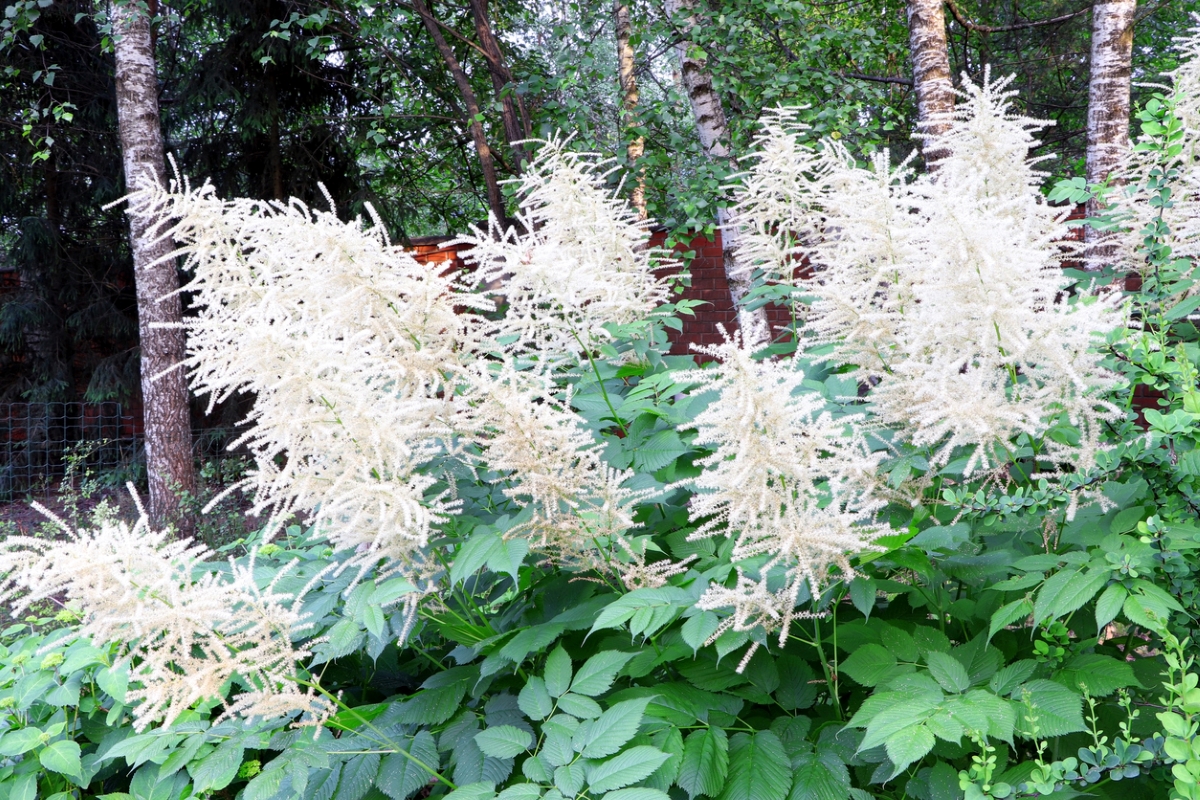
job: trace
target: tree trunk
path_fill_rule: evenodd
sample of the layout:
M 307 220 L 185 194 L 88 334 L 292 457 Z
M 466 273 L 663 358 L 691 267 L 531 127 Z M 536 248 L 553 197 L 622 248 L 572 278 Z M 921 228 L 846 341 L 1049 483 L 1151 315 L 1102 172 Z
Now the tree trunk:
M 673 18 L 683 18 L 683 39 L 677 46 L 680 62 L 682 82 L 691 104 L 702 149 L 710 160 L 728 162 L 736 171 L 737 162 L 732 153 L 727 120 L 719 95 L 715 92 L 711 74 L 704 59 L 694 57 L 689 37 L 696 24 L 693 14 L 695 0 L 667 0 L 666 9 Z M 721 232 L 724 267 L 734 307 L 737 311 L 739 325 L 745 333 L 753 332 L 754 344 L 761 344 L 770 336 L 764 309 L 749 311 L 744 306 L 744 298 L 752 287 L 749 272 L 738 269 L 736 255 L 740 242 L 740 234 L 725 205 L 717 204 L 717 222 Z
M 180 493 L 196 491 L 191 452 L 190 419 L 186 378 L 180 366 L 186 354 L 175 261 L 168 257 L 175 247 L 170 240 L 152 240 L 156 220 L 132 202 L 128 209 L 138 309 L 141 381 L 151 520 L 158 526 L 173 522 L 189 527 L 179 513 Z M 111 8 L 115 56 L 115 77 L 119 131 L 126 186 L 131 191 L 150 182 L 165 183 L 164 149 L 157 93 L 158 89 L 149 15 L 141 3 L 116 4 Z
M 1136 0 L 1095 0 L 1093 7 L 1087 126 L 1086 170 L 1088 183 L 1099 183 L 1105 180 L 1127 151 L 1129 142 L 1132 45 Z M 1113 247 L 1101 245 L 1102 233 L 1087 225 L 1084 232 L 1088 250 L 1088 264 L 1101 267 L 1113 257 Z M 1091 217 L 1102 210 L 1094 198 L 1087 203 L 1087 214 Z
M 618 75 L 621 93 L 622 118 L 621 127 L 627 126 L 634 122 L 639 98 L 639 92 L 635 72 L 635 56 L 631 43 L 631 24 L 628 0 L 614 0 L 614 16 L 617 50 Z M 635 184 L 632 191 L 631 202 L 640 219 L 645 220 L 648 216 L 645 194 L 645 182 L 644 171 L 637 166 L 644 152 L 644 136 L 636 135 L 626 145 L 628 168 L 635 176 Z
M 528 153 L 518 142 L 532 138 L 531 126 L 520 98 L 513 89 L 515 82 L 503 56 L 503 52 L 493 32 L 489 21 L 487 0 L 469 0 L 478 40 L 486 57 L 495 95 L 501 106 L 502 119 L 507 142 L 513 154 L 513 171 L 519 175 L 528 161 Z
M 906 0 L 910 48 L 918 111 L 918 135 L 922 137 L 940 136 L 949 128 L 955 101 L 949 63 L 946 28 L 943 10 L 943 0 Z M 948 154 L 944 149 L 929 145 L 929 139 L 925 137 L 922 149 L 927 168 L 936 171 L 937 163 Z
M 489 210 L 501 227 L 507 223 L 507 215 L 495 167 L 495 160 L 487 141 L 481 120 L 482 112 L 476 95 L 464 70 L 442 33 L 425 0 L 413 0 L 413 6 L 434 42 L 453 78 L 466 107 L 468 125 L 480 161 L 486 187 Z

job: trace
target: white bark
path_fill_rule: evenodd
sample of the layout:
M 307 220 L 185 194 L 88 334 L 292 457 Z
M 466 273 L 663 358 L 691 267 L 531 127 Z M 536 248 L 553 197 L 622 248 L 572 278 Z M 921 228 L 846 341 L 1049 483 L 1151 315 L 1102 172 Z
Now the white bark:
M 910 35 L 909 40 L 918 113 L 918 131 L 926 145 L 922 147 L 927 167 L 932 170 L 936 169 L 938 161 L 946 155 L 943 150 L 929 146 L 929 137 L 940 135 L 948 129 L 955 101 L 949 63 L 946 29 L 942 0 L 906 0 Z
M 1127 152 L 1129 145 L 1131 65 L 1134 17 L 1137 5 L 1136 0 L 1095 0 L 1093 5 L 1088 107 L 1086 168 L 1088 183 L 1099 183 L 1105 180 Z M 1085 228 L 1085 240 L 1089 247 L 1089 263 L 1098 266 L 1115 255 L 1113 248 L 1099 244 L 1103 234 L 1089 226 Z M 1090 217 L 1101 210 L 1096 200 L 1088 202 L 1087 212 Z
M 154 219 L 132 202 L 128 210 L 138 309 L 142 398 L 151 517 L 158 526 L 172 521 L 187 526 L 178 514 L 180 492 L 194 492 L 194 473 L 191 456 L 190 420 L 186 379 L 182 369 L 167 370 L 180 364 L 186 355 L 176 268 L 173 259 L 162 260 L 175 248 L 170 240 L 153 241 Z M 164 149 L 158 103 L 158 88 L 148 12 L 141 2 L 113 4 L 112 9 L 115 58 L 115 76 L 119 131 L 127 189 L 134 190 L 148 181 L 165 183 Z
M 628 0 L 614 0 L 614 17 L 617 51 L 618 78 L 621 90 L 622 126 L 628 125 L 634 119 L 639 101 L 639 92 L 635 71 L 635 53 L 630 43 L 631 35 L 631 24 Z M 644 171 L 637 165 L 644 153 L 644 136 L 635 136 L 626 146 L 628 167 L 635 175 L 635 184 L 631 194 L 631 203 L 641 220 L 648 218 L 645 194 L 645 182 Z
M 685 39 L 676 46 L 679 56 L 682 82 L 692 107 L 698 134 L 704 154 L 712 161 L 727 161 L 736 171 L 737 162 L 732 153 L 727 119 L 719 96 L 714 88 L 711 74 L 704 59 L 694 57 L 692 45 L 686 38 L 695 27 L 694 0 L 666 0 L 666 9 L 673 18 L 683 17 Z M 770 337 L 764 309 L 750 311 L 744 308 L 744 298 L 751 288 L 750 273 L 739 269 L 736 256 L 740 241 L 740 233 L 725 206 L 718 206 L 717 223 L 721 231 L 724 267 L 733 303 L 743 335 L 754 335 L 758 343 L 764 343 Z

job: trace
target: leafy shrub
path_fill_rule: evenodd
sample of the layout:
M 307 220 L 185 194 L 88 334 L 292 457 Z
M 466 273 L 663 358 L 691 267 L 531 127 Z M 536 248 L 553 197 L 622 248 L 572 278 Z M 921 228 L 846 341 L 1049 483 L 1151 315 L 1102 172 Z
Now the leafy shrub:
M 669 304 L 642 226 L 599 188 L 597 165 L 551 141 L 523 180 L 524 230 L 472 232 L 476 275 L 436 274 L 389 245 L 381 233 L 302 206 L 216 200 L 207 188 L 152 193 L 188 256 L 202 313 L 191 325 L 193 387 L 215 398 L 255 391 L 249 487 L 262 511 L 310 514 L 307 528 L 269 525 L 245 557 L 220 565 L 206 550 L 109 518 L 58 539 L 9 540 L 2 555 L 10 599 L 65 602 L 62 616 L 8 629 L 0 664 L 0 783 L 11 797 L 474 799 L 738 800 L 1115 796 L 1200 798 L 1200 693 L 1194 648 L 1200 412 L 1191 263 L 1175 257 L 1176 210 L 1195 202 L 1197 161 L 1176 110 L 1189 99 L 1165 95 L 1142 113 L 1146 132 L 1128 170 L 1156 183 L 1157 214 L 1135 215 L 1145 181 L 1109 198 L 1113 235 L 1140 238 L 1142 291 L 1125 296 L 1114 286 L 1130 265 L 1074 276 L 1062 270 L 1065 215 L 1045 201 L 1028 156 L 1037 124 L 1012 114 L 1002 82 L 969 88 L 943 147 L 951 152 L 936 177 L 911 175 L 879 158 L 865 170 L 832 140 L 810 146 L 786 112 L 771 118 L 741 194 L 745 265 L 762 279 L 754 301 L 787 303 L 797 323 L 756 354 L 738 334 L 708 352 L 715 365 L 667 354 L 667 331 L 689 304 Z M 1157 392 L 1158 408 L 1134 408 L 1135 386 Z M 1200 60 L 1179 73 L 1186 87 Z

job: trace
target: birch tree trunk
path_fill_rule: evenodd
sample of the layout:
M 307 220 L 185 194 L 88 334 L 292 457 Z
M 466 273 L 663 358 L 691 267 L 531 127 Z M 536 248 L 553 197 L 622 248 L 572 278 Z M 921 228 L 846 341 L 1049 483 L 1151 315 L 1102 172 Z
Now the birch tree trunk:
M 507 215 L 495 167 L 495 158 L 487 141 L 481 120 L 482 113 L 478 100 L 467 75 L 441 31 L 438 24 L 425 0 L 413 0 L 413 6 L 431 37 L 448 68 L 463 100 L 467 113 L 467 123 L 480 161 L 486 188 L 489 210 L 501 227 L 507 222 Z
M 173 521 L 190 528 L 179 514 L 179 494 L 196 490 L 191 453 L 190 419 L 186 378 L 180 366 L 186 352 L 175 262 L 168 257 L 175 247 L 170 240 L 153 240 L 155 219 L 133 202 L 128 209 L 137 299 L 145 440 L 151 516 L 157 526 Z M 148 9 L 141 3 L 131 2 L 112 5 L 118 123 L 126 186 L 130 191 L 149 182 L 165 183 L 164 149 L 158 101 L 158 88 Z
M 631 33 L 630 11 L 627 0 L 614 0 L 614 18 L 616 38 L 618 75 L 621 94 L 622 118 L 622 127 L 627 126 L 634 120 L 639 100 L 639 92 L 635 71 L 635 53 L 630 43 Z M 628 166 L 636 181 L 631 194 L 631 203 L 641 220 L 648 218 L 645 194 L 645 182 L 644 171 L 638 167 L 638 162 L 644 154 L 644 137 L 639 135 L 630 140 L 626 146 Z
M 681 79 L 692 108 L 702 149 L 709 160 L 728 162 L 736 171 L 737 162 L 732 153 L 727 119 L 719 96 L 716 92 L 705 60 L 693 56 L 690 35 L 696 24 L 694 16 L 694 0 L 666 0 L 666 9 L 672 18 L 683 19 L 683 40 L 676 46 L 680 61 Z M 721 232 L 724 268 L 734 306 L 743 335 L 754 335 L 756 344 L 764 343 L 770 334 L 764 309 L 749 311 L 744 306 L 744 298 L 751 288 L 750 272 L 739 270 L 736 255 L 740 242 L 740 234 L 725 205 L 717 205 L 717 223 Z
M 906 0 L 911 60 L 913 64 L 913 77 L 917 103 L 919 137 L 939 136 L 948 129 L 955 100 L 950 70 L 943 0 Z M 948 154 L 943 150 L 929 145 L 929 138 L 923 138 L 922 149 L 927 168 L 935 171 L 938 162 Z
M 1096 0 L 1093 4 L 1087 125 L 1086 171 L 1088 183 L 1099 183 L 1105 180 L 1129 148 L 1132 43 L 1136 0 Z M 1087 225 L 1084 232 L 1089 264 L 1099 267 L 1112 258 L 1113 248 L 1102 244 L 1102 233 Z M 1102 209 L 1093 198 L 1087 205 L 1087 216 L 1093 216 Z

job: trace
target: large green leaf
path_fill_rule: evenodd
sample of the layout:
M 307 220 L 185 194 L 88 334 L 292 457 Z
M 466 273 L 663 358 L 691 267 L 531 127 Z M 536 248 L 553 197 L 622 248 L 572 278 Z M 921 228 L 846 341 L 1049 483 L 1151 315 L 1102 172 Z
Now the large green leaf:
M 670 622 L 694 601 L 690 593 L 677 587 L 666 587 L 637 589 L 620 597 L 602 610 L 591 628 L 591 632 L 621 626 L 627 622 L 631 622 L 631 632 L 635 635 L 649 636 Z
M 222 742 L 219 746 L 200 761 L 189 764 L 187 768 L 193 780 L 193 791 L 197 794 L 204 792 L 221 790 L 227 787 L 236 776 L 243 759 L 244 750 L 241 739 L 233 738 Z
M 857 648 L 841 665 L 841 671 L 860 684 L 866 686 L 876 686 L 884 677 L 897 663 L 896 657 L 881 645 L 873 644 L 866 644 Z
M 49 744 L 38 753 L 39 761 L 46 769 L 78 779 L 82 778 L 81 755 L 81 749 L 78 743 L 72 740 L 62 739 Z
M 572 667 L 571 660 L 561 645 L 551 652 L 547 658 L 544 673 L 544 678 L 547 691 L 552 698 L 558 698 L 569 689 L 572 675 Z
M 923 725 L 914 725 L 897 732 L 888 737 L 885 743 L 886 751 L 894 766 L 891 777 L 898 775 L 910 764 L 924 757 L 933 747 L 935 743 L 935 736 Z
M 684 743 L 684 751 L 679 773 L 675 783 L 693 798 L 700 795 L 715 797 L 723 790 L 728 773 L 729 759 L 729 748 L 728 737 L 723 729 L 714 727 L 703 730 L 697 730 L 688 735 Z
M 646 778 L 670 757 L 654 747 L 643 745 L 633 747 L 611 758 L 592 766 L 589 771 L 587 780 L 590 793 L 601 793 L 623 788 Z
M 523 713 L 532 720 L 540 721 L 548 717 L 553 708 L 553 701 L 546 687 L 545 681 L 539 677 L 531 677 L 522 688 L 518 696 L 518 706 Z
M 533 742 L 533 737 L 529 732 L 510 725 L 501 725 L 488 728 L 475 736 L 476 743 L 484 754 L 497 758 L 512 758 L 529 749 Z
M 636 654 L 613 651 L 603 651 L 592 657 L 580 667 L 571 683 L 570 691 L 577 694 L 594 697 L 607 691 L 611 686 L 617 673 Z
M 575 750 L 586 758 L 603 758 L 617 752 L 636 734 L 650 698 L 637 698 L 616 703 L 598 718 L 581 723 L 573 738 L 572 744 Z
M 1032 709 L 1020 708 L 1017 731 L 1026 738 L 1033 738 L 1030 714 L 1036 716 L 1038 738 L 1050 738 L 1086 730 L 1082 715 L 1082 696 L 1053 681 L 1039 679 L 1027 682 L 1014 696 L 1019 706 L 1030 705 Z
M 970 686 L 970 680 L 966 668 L 952 655 L 936 652 L 932 652 L 927 655 L 926 659 L 931 675 L 946 692 L 962 693 Z
M 1101 697 L 1109 695 L 1121 688 L 1140 685 L 1130 664 L 1111 657 L 1097 654 L 1081 654 L 1068 661 L 1060 672 L 1053 677 L 1055 681 L 1073 689 L 1079 688 L 1081 684 L 1092 697 Z
M 788 800 L 848 800 L 850 785 L 850 776 L 845 764 L 830 749 L 820 748 L 815 751 L 797 755 L 792 761 L 793 775 L 793 784 Z
M 405 752 L 392 753 L 383 758 L 375 782 L 376 786 L 393 800 L 406 800 L 427 784 L 432 776 L 429 769 L 436 770 L 439 765 L 439 756 L 434 738 L 426 731 L 419 731 L 408 744 Z
M 730 761 L 729 776 L 719 800 L 785 800 L 792 784 L 790 765 L 782 744 L 777 736 L 771 731 L 760 731 L 753 734 L 739 733 L 730 739 Z

